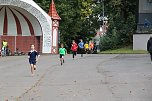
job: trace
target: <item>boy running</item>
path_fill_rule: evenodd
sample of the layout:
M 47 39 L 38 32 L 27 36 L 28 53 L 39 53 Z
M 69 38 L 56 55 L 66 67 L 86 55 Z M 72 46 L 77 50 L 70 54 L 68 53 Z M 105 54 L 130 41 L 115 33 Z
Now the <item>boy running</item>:
M 31 47 L 31 51 L 29 53 L 28 51 L 29 64 L 30 62 L 32 76 L 34 76 L 34 70 L 36 70 L 36 63 L 38 60 L 40 55 L 38 53 L 35 49 L 34 45 L 32 43 Z
M 65 61 L 64 62 L 64 57 L 67 52 L 66 49 L 65 49 L 63 44 L 61 44 L 61 48 L 59 48 L 59 51 L 61 64 L 62 66 L 63 64 Z
M 75 56 L 76 56 L 78 47 L 77 43 L 76 43 L 74 39 L 72 42 L 71 48 L 73 55 L 73 61 Z
M 81 39 L 79 44 L 78 44 L 81 55 L 81 57 L 83 57 L 84 49 L 84 43 L 82 39 Z

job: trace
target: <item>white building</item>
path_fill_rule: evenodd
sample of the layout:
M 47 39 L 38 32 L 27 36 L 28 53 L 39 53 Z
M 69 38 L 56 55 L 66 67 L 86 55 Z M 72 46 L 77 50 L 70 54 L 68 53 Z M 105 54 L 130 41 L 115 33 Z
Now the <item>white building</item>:
M 135 34 L 133 36 L 133 49 L 136 50 L 146 50 L 147 48 L 147 42 L 149 38 L 152 33 L 152 0 L 137 0 L 138 2 L 138 14 L 137 21 L 138 19 L 137 26 L 137 30 Z

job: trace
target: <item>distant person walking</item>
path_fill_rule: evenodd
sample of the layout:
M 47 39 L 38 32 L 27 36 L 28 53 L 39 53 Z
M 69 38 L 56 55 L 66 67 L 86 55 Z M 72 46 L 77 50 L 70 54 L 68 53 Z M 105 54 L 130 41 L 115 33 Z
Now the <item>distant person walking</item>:
M 64 57 L 67 52 L 66 49 L 65 49 L 63 44 L 62 43 L 60 49 L 59 47 L 59 52 L 61 65 L 64 65 L 62 64 L 66 61 L 64 61 Z
M 81 57 L 83 57 L 84 51 L 84 43 L 82 39 L 80 39 L 80 41 L 78 45 L 79 46 L 79 50 L 81 55 Z
M 2 45 L 2 56 L 6 56 L 8 44 L 9 43 L 5 40 L 3 40 Z
M 76 42 L 75 41 L 74 39 L 72 42 L 71 48 L 73 56 L 73 60 L 74 59 L 77 53 L 78 46 Z
M 151 65 L 152 63 L 152 36 L 151 36 L 148 41 L 147 44 L 147 50 L 150 54 L 151 58 Z
M 30 52 L 28 52 L 29 64 L 30 62 L 31 69 L 31 73 L 33 77 L 34 75 L 34 70 L 36 70 L 36 63 L 38 60 L 40 55 L 38 53 L 35 49 L 35 47 L 32 43 Z

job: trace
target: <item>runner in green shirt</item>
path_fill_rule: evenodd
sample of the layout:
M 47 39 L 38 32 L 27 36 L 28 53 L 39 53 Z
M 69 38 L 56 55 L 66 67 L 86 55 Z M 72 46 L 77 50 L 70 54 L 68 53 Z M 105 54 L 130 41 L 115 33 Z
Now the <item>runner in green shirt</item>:
M 66 49 L 65 49 L 63 44 L 61 44 L 61 48 L 59 48 L 59 51 L 61 64 L 62 66 L 63 64 L 65 61 L 64 62 L 64 57 L 67 52 Z

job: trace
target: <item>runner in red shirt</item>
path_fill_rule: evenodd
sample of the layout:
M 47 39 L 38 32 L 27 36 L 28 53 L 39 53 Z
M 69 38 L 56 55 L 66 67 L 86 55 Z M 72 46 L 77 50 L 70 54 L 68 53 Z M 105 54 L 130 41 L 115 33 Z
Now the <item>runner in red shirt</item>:
M 74 39 L 72 42 L 71 48 L 73 55 L 73 60 L 75 56 L 76 56 L 78 47 L 77 43 L 76 43 Z

